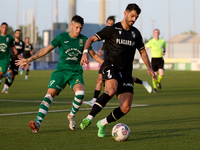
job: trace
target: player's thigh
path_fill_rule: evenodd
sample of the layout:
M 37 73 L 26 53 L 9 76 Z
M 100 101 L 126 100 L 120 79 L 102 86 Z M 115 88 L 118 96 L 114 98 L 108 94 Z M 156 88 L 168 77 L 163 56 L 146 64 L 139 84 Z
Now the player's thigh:
M 49 82 L 48 89 L 51 88 L 57 90 L 59 92 L 60 92 L 66 87 L 68 75 L 63 72 L 59 71 L 54 71 L 51 75 L 50 81 Z
M 71 90 L 74 90 L 74 86 L 75 88 L 80 87 L 81 83 L 83 86 L 83 88 L 85 84 L 84 83 L 83 77 L 81 73 L 80 74 L 76 73 L 78 74 L 72 74 L 69 80 L 69 83 Z M 84 91 L 84 88 L 83 89 Z
M 0 60 L 0 72 L 3 72 L 3 74 L 6 73 L 10 64 L 10 60 L 8 60 L 2 59 L 4 60 Z
M 118 81 L 115 79 L 111 79 L 109 80 L 105 80 L 105 84 L 104 93 L 106 93 L 110 96 L 112 97 L 113 96 L 117 93 Z
M 78 91 L 85 91 L 85 86 L 81 83 L 77 83 L 79 84 L 76 84 L 73 88 L 74 93 Z

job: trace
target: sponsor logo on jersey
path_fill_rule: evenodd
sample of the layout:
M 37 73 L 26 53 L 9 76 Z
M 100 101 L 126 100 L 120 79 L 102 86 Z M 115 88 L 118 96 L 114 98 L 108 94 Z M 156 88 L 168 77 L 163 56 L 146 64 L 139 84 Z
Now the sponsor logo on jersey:
M 68 43 L 70 41 L 64 41 L 64 43 Z
M 83 53 L 79 52 L 81 51 L 76 48 L 71 48 L 67 50 L 64 52 L 68 55 L 66 59 L 67 60 L 73 60 L 77 61 L 78 60 L 78 56 L 82 54 Z
M 81 46 L 82 48 L 83 44 L 83 39 L 79 39 L 79 46 Z
M 18 45 L 15 45 L 15 48 L 18 49 L 22 49 L 22 46 Z
M 133 84 L 131 83 L 123 83 L 123 86 L 126 86 L 133 87 Z
M 8 46 L 4 43 L 1 43 L 0 46 L 0 50 L 1 52 L 5 52 L 7 47 Z
M 130 40 L 122 39 L 118 39 L 117 37 L 116 42 L 116 44 L 121 44 L 130 46 L 134 46 L 132 44 L 132 41 Z

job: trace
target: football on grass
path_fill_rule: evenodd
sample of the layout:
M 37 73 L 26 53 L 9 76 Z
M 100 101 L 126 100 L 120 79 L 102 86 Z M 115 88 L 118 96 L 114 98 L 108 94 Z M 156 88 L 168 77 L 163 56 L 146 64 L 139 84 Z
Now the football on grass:
M 126 124 L 122 123 L 119 123 L 115 125 L 112 130 L 112 137 L 117 141 L 125 141 L 129 138 L 130 134 L 130 130 L 128 126 Z

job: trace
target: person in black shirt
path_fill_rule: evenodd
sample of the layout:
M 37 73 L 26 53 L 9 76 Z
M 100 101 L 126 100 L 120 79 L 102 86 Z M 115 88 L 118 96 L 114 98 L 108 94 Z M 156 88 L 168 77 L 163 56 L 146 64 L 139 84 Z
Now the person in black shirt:
M 25 40 L 25 46 L 23 54 L 23 58 L 27 59 L 28 58 L 33 54 L 34 50 L 33 51 L 33 47 L 29 42 L 29 37 L 26 37 Z M 24 67 L 26 66 L 26 72 L 25 79 L 27 80 L 28 79 L 29 69 L 30 64 L 29 63 L 27 64 L 26 65 L 21 67 L 21 71 L 20 74 L 22 75 L 24 71 Z
M 14 80 L 16 74 L 17 76 L 18 74 L 18 72 L 19 66 L 16 66 L 15 64 L 15 60 L 19 60 L 19 57 L 20 59 L 22 52 L 23 54 L 25 44 L 24 43 L 21 39 L 20 41 L 21 34 L 21 30 L 20 29 L 16 29 L 18 30 L 15 30 L 14 37 L 14 41 L 15 49 L 17 50 L 17 54 L 14 53 L 13 50 L 10 50 L 10 57 L 11 57 L 10 61 L 10 65 L 8 69 L 8 72 L 12 73 L 11 74 L 12 82 L 8 82 L 8 79 L 6 78 L 3 90 L 2 89 L 2 93 L 8 94 L 9 93 L 8 90 L 9 88 L 12 84 Z
M 83 101 L 82 104 L 86 106 L 92 107 L 97 99 L 101 91 L 102 85 L 103 84 L 102 77 L 102 69 L 101 71 L 102 67 L 99 71 L 98 77 L 97 80 L 95 89 L 94 94 L 92 100 L 88 101 Z M 143 85 L 147 90 L 150 94 L 152 92 L 152 88 L 148 83 L 147 81 L 143 81 L 138 78 L 134 76 L 132 76 L 133 80 L 133 82 Z M 115 22 L 115 16 L 109 16 L 106 21 L 106 26 L 110 26 L 114 24 Z M 99 56 L 103 56 L 103 53 L 102 55 L 104 48 L 103 44 L 102 46 L 99 50 L 98 54 Z
M 105 133 L 104 129 L 106 124 L 113 122 L 119 119 L 129 112 L 131 108 L 133 95 L 133 83 L 132 74 L 133 62 L 136 48 L 139 50 L 141 57 L 145 64 L 147 68 L 147 72 L 152 75 L 152 77 L 156 79 L 156 76 L 150 64 L 148 56 L 145 49 L 142 37 L 138 29 L 132 26 L 139 16 L 141 10 L 137 4 L 129 4 L 124 12 L 124 18 L 122 21 L 117 23 L 112 26 L 107 26 L 93 36 L 87 40 L 84 48 L 86 52 L 93 42 L 105 40 L 104 45 L 104 61 L 102 65 L 102 71 L 103 79 L 105 83 L 105 87 L 104 92 L 97 100 L 93 106 L 91 111 L 87 117 L 88 118 L 83 119 L 80 125 L 81 129 L 83 130 L 92 123 L 92 119 L 102 110 L 110 99 L 116 94 L 119 100 L 120 106 L 114 110 L 105 118 L 97 122 L 98 132 L 98 137 L 105 137 Z M 84 53 L 82 57 L 81 64 L 88 63 L 88 57 L 87 53 Z

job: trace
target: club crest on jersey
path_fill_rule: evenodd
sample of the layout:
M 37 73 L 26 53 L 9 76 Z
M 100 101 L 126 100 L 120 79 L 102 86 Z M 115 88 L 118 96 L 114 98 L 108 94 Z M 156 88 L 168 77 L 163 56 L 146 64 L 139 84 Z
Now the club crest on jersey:
M 133 30 L 131 33 L 132 33 L 132 37 L 135 38 L 135 34 Z
M 9 42 L 9 38 L 7 36 L 6 41 L 7 42 Z
M 118 31 L 119 33 L 120 36 L 122 32 L 122 31 Z
M 79 39 L 79 46 L 81 46 L 82 48 L 83 44 L 83 39 Z

